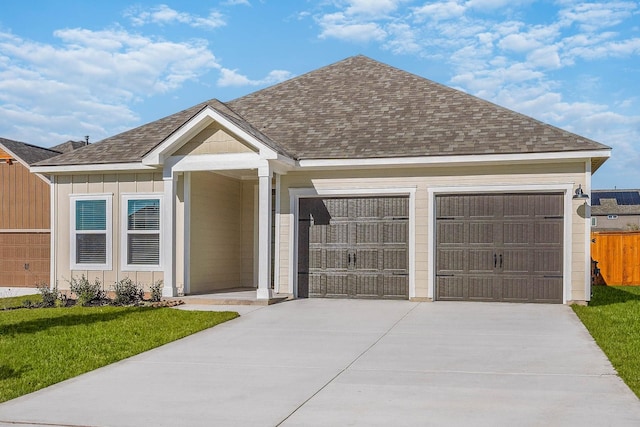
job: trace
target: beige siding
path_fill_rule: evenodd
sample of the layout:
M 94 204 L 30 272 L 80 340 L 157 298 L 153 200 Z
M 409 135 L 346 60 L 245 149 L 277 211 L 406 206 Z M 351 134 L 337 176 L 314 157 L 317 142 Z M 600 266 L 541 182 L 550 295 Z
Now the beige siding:
M 190 258 L 191 271 L 190 282 L 190 293 L 200 293 L 212 290 L 239 287 L 241 280 L 241 243 L 242 221 L 242 185 L 240 181 L 209 172 L 192 173 L 191 192 L 191 235 Z
M 416 211 L 415 226 L 415 262 L 416 268 L 415 281 L 417 298 L 426 298 L 428 289 L 430 249 L 428 243 L 429 223 L 435 219 L 430 217 L 429 204 L 429 189 L 438 187 L 475 186 L 562 184 L 581 184 L 585 186 L 585 164 L 577 163 L 522 164 L 505 166 L 449 167 L 390 169 L 382 172 L 377 170 L 294 172 L 282 176 L 282 189 L 280 235 L 280 269 L 278 278 L 281 291 L 291 293 L 289 271 L 289 249 L 290 231 L 292 216 L 290 211 L 289 188 L 338 189 L 350 190 L 357 189 L 395 187 L 416 187 L 415 207 Z M 579 202 L 574 202 L 571 221 L 572 257 L 572 300 L 585 300 L 585 220 L 577 212 Z
M 190 141 L 177 150 L 173 155 L 178 156 L 191 155 L 214 154 L 243 153 L 256 151 L 231 134 L 227 131 L 222 129 L 218 124 L 212 124 L 203 130 Z
M 122 193 L 162 193 L 164 187 L 161 173 L 126 173 L 114 174 L 87 174 L 71 176 L 56 176 L 54 208 L 56 220 L 55 257 L 56 273 L 56 281 L 60 289 L 68 289 L 70 279 L 84 274 L 91 280 L 98 278 L 104 285 L 106 290 L 110 290 L 115 281 L 128 277 L 135 281 L 148 285 L 158 280 L 163 280 L 163 273 L 159 271 L 150 272 L 142 271 L 122 271 L 120 247 L 121 243 L 121 226 L 120 222 L 121 198 Z M 112 195 L 112 270 L 106 271 L 71 270 L 70 249 L 71 226 L 70 209 L 70 198 L 71 194 L 105 194 Z

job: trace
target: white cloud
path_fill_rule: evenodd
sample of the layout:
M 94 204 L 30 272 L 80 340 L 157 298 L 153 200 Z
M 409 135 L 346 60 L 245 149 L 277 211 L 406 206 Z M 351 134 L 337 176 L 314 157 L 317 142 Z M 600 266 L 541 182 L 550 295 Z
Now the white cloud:
M 129 9 L 125 12 L 125 16 L 129 18 L 134 26 L 140 26 L 150 24 L 166 25 L 178 23 L 188 25 L 195 28 L 214 29 L 226 25 L 226 23 L 221 13 L 214 10 L 210 11 L 210 13 L 207 17 L 203 17 L 184 12 L 179 12 L 166 5 L 162 4 L 148 9 L 142 9 L 139 7 L 134 7 Z
M 76 139 L 88 133 L 95 140 L 124 129 L 139 119 L 131 108 L 132 104 L 147 97 L 176 90 L 189 80 L 194 80 L 209 71 L 220 67 L 204 41 L 175 42 L 165 41 L 130 33 L 122 29 L 95 31 L 83 29 L 65 29 L 54 32 L 59 44 L 44 44 L 21 38 L 9 33 L 0 33 L 0 52 L 4 52 L 0 65 L 0 128 L 8 130 L 13 138 L 48 146 L 70 138 Z
M 400 4 L 409 1 L 407 0 L 347 0 L 346 14 L 351 15 L 364 15 L 375 18 L 376 17 L 382 17 L 396 10 Z
M 242 5 L 249 6 L 251 5 L 249 1 L 250 0 L 227 0 L 221 3 L 222 5 L 231 6 Z
M 293 77 L 290 72 L 283 70 L 274 70 L 268 73 L 268 75 L 262 79 L 253 80 L 237 72 L 238 71 L 225 68 L 220 69 L 221 75 L 216 84 L 221 87 L 227 87 L 234 86 L 238 87 L 243 86 L 258 86 L 278 83 Z
M 368 42 L 374 40 L 380 41 L 385 39 L 387 34 L 378 24 L 371 22 L 360 23 L 360 22 L 347 17 L 342 13 L 334 13 L 322 16 L 319 20 L 322 31 L 319 38 L 334 38 L 356 42 Z
M 441 2 L 428 3 L 420 7 L 413 8 L 413 13 L 419 18 L 430 19 L 438 21 L 460 17 L 466 12 L 467 8 L 465 5 L 457 1 L 447 1 Z
M 631 17 L 638 8 L 638 4 L 634 2 L 614 2 L 596 3 L 579 3 L 570 8 L 561 10 L 559 14 L 563 25 L 568 26 L 575 24 L 579 25 L 583 31 L 593 32 L 600 29 L 614 26 Z

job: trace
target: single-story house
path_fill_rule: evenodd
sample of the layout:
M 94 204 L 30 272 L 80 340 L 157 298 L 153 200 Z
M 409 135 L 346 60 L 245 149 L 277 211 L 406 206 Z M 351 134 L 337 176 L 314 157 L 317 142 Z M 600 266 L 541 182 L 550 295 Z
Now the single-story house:
M 450 300 L 569 303 L 584 303 L 590 299 L 589 218 L 584 199 L 575 192 L 590 192 L 592 174 L 611 155 L 609 147 L 363 56 L 355 56 L 228 102 L 214 99 L 82 148 L 38 163 L 32 170 L 52 177 L 52 278 L 62 289 L 69 278 L 83 274 L 110 284 L 126 276 L 143 284 L 163 280 L 165 296 L 206 293 L 234 287 L 254 287 L 258 299 L 270 299 L 275 294 L 308 297 L 397 298 L 419 301 Z
M 612 190 L 592 190 L 591 195 L 592 200 L 591 207 L 591 211 L 592 231 L 636 231 L 640 230 L 640 191 L 636 189 L 614 189 Z
M 36 162 L 56 156 L 63 152 L 60 147 L 44 148 L 0 137 L 0 295 L 10 295 L 32 292 L 36 286 L 49 283 L 50 277 L 50 192 L 49 179 L 43 175 L 31 173 L 29 167 Z

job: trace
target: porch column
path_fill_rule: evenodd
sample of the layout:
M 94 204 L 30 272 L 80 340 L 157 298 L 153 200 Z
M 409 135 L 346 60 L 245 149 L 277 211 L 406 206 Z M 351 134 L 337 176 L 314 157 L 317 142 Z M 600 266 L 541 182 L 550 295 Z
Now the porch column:
M 162 250 L 162 260 L 164 267 L 164 285 L 162 293 L 164 297 L 172 297 L 177 296 L 177 289 L 175 283 L 176 258 L 175 241 L 175 218 L 176 216 L 175 207 L 177 180 L 177 175 L 169 168 L 163 172 L 164 190 L 164 204 L 163 211 L 165 215 L 162 236 L 163 245 Z
M 258 280 L 257 299 L 269 299 L 272 295 L 272 291 L 270 286 L 271 252 L 271 223 L 272 175 L 270 165 L 258 168 L 259 184 L 259 204 L 258 215 L 259 219 L 258 223 L 259 227 L 258 234 Z

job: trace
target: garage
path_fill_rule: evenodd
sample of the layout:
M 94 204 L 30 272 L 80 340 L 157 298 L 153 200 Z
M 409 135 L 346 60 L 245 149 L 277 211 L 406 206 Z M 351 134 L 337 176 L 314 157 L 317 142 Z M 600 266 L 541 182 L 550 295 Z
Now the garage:
M 536 303 L 563 303 L 563 273 L 564 197 L 562 193 L 528 194 L 463 194 L 439 195 L 435 196 L 436 222 L 436 299 L 450 301 L 494 301 Z
M 301 198 L 299 204 L 298 239 L 298 297 L 393 299 L 409 299 L 408 248 L 409 218 L 409 197 L 333 197 L 329 198 Z

